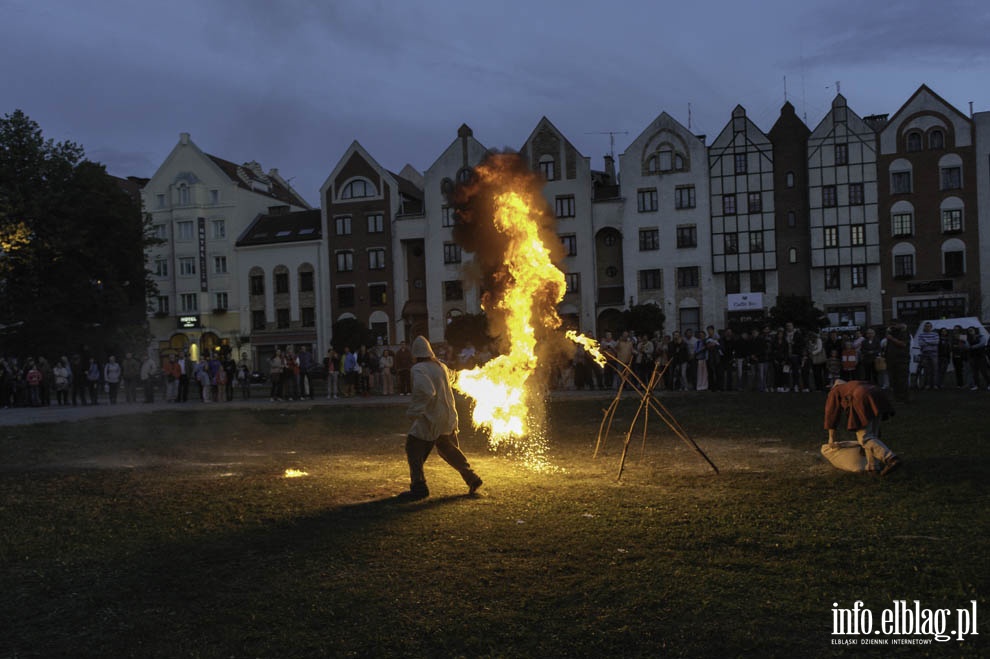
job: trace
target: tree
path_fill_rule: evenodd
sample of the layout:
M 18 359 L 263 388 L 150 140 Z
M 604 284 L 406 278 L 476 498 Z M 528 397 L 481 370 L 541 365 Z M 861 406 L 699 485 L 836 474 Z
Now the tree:
M 489 330 L 487 316 L 483 313 L 478 314 L 462 314 L 451 319 L 445 330 L 445 341 L 458 350 L 463 348 L 467 343 L 471 343 L 474 347 L 480 349 L 491 341 L 488 331 Z
M 638 335 L 645 335 L 652 336 L 654 332 L 663 330 L 665 316 L 660 306 L 653 304 L 641 304 L 633 306 L 622 312 L 622 324 L 625 330 L 631 331 Z
M 13 353 L 58 356 L 85 346 L 97 353 L 134 349 L 135 336 L 142 336 L 148 292 L 155 288 L 144 262 L 144 249 L 149 241 L 147 225 L 138 202 L 127 194 L 101 164 L 85 160 L 83 149 L 74 143 L 44 140 L 40 127 L 19 110 L 0 119 L 0 264 L 0 324 L 17 326 L 5 339 L 5 348 Z
M 372 331 L 354 318 L 345 318 L 334 323 L 331 330 L 332 334 L 331 344 L 339 353 L 343 353 L 345 346 L 356 352 L 361 345 L 368 347 L 375 346 L 376 338 Z
M 796 327 L 806 330 L 817 330 L 827 325 L 828 319 L 825 312 L 815 307 L 813 301 L 806 296 L 790 295 L 780 295 L 777 299 L 777 303 L 770 311 L 770 318 L 775 327 L 781 327 L 787 322 L 792 322 Z

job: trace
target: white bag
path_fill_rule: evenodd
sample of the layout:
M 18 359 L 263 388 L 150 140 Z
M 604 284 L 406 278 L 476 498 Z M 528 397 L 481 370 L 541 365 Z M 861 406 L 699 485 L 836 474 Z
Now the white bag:
M 867 459 L 863 447 L 856 441 L 840 441 L 833 444 L 826 443 L 821 446 L 821 454 L 835 467 L 842 470 L 861 473 L 867 471 Z

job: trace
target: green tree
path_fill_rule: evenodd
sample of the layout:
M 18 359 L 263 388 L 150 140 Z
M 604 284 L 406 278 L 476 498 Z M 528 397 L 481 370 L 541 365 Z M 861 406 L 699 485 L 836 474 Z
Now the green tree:
M 806 330 L 817 330 L 827 325 L 828 319 L 825 312 L 815 307 L 813 301 L 806 296 L 790 295 L 781 295 L 777 297 L 776 305 L 770 309 L 770 317 L 772 325 L 776 327 L 781 327 L 787 322 L 792 322 L 796 327 Z
M 149 242 L 148 227 L 138 202 L 127 194 L 101 164 L 85 160 L 83 149 L 72 142 L 45 141 L 40 127 L 19 110 L 0 119 L 0 252 L 0 324 L 13 327 L 4 340 L 8 352 L 56 356 L 85 346 L 97 353 L 135 349 L 135 337 L 142 336 L 148 293 L 155 288 L 144 263 L 144 248 Z

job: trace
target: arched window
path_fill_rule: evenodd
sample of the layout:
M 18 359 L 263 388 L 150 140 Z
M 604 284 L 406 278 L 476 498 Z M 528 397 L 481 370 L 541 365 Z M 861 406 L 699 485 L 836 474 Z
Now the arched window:
M 920 151 L 922 147 L 922 137 L 920 132 L 912 131 L 906 136 L 906 150 L 909 152 L 913 152 Z
M 944 148 L 944 133 L 938 129 L 933 129 L 929 135 L 929 149 L 940 149 Z
M 791 170 L 786 173 L 786 187 L 793 188 L 795 184 L 795 179 L 794 174 Z
M 467 183 L 471 180 L 472 176 L 472 170 L 466 167 L 461 169 L 457 172 L 457 182 L 462 184 Z
M 792 264 L 796 264 L 798 259 L 797 254 L 797 249 L 794 247 L 790 247 L 788 250 L 788 262 Z
M 352 199 L 369 197 L 375 194 L 374 186 L 370 182 L 365 179 L 353 179 L 346 184 L 341 191 L 340 199 Z
M 943 272 L 944 276 L 959 276 L 964 275 L 966 271 L 965 252 L 965 244 L 961 239 L 953 238 L 943 242 L 941 249 Z

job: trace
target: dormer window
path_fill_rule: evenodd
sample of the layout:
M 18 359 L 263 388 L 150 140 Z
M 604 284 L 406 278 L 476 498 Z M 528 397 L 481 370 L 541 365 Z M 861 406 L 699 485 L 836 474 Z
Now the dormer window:
M 363 198 L 372 196 L 374 190 L 368 181 L 361 179 L 356 179 L 347 183 L 342 190 L 340 196 L 341 199 L 348 199 Z
M 555 159 L 550 155 L 544 155 L 540 157 L 539 166 L 540 171 L 546 180 L 551 181 L 557 178 L 556 174 Z

